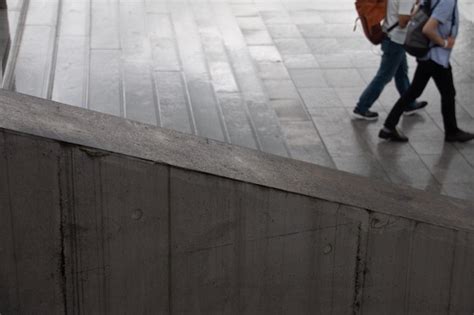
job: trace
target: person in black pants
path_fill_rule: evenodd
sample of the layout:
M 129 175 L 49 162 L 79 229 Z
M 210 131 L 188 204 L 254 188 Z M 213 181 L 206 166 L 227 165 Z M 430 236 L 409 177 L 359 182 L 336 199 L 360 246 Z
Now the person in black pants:
M 399 131 L 396 128 L 401 116 L 408 105 L 420 96 L 424 90 L 429 81 L 432 77 L 441 95 L 441 103 L 443 120 L 445 135 L 445 141 L 450 142 L 465 142 L 474 139 L 474 134 L 458 129 L 455 111 L 455 90 L 451 66 L 449 62 L 451 51 L 454 46 L 458 28 L 458 9 L 456 0 L 439 0 L 440 2 L 435 8 L 430 18 L 423 28 L 423 33 L 435 44 L 425 57 L 419 59 L 413 80 L 407 91 L 396 103 L 390 112 L 379 134 L 379 138 L 400 142 L 405 142 L 409 139 Z

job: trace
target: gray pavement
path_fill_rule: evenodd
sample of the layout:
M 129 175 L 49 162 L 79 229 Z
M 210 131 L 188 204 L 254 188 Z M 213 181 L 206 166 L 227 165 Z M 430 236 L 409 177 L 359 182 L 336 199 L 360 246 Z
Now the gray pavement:
M 404 118 L 400 126 L 410 138 L 409 144 L 396 144 L 379 141 L 377 134 L 387 113 L 398 97 L 393 82 L 388 86 L 373 108 L 381 114 L 381 119 L 374 123 L 351 120 L 350 114 L 360 94 L 377 69 L 380 57 L 379 47 L 372 46 L 363 36 L 360 27 L 353 33 L 355 14 L 352 1 L 345 0 L 305 1 L 271 1 L 237 0 L 201 1 L 101 0 L 86 1 L 72 0 L 9 0 L 8 24 L 3 14 L 0 40 L 11 40 L 9 59 L 3 70 L 3 86 L 16 91 L 176 130 L 375 178 L 462 198 L 474 199 L 474 143 L 455 145 L 444 143 L 439 95 L 434 84 L 430 84 L 421 98 L 429 101 L 429 107 L 420 115 Z M 453 66 L 457 91 L 457 115 L 461 127 L 474 131 L 474 109 L 473 0 L 460 0 L 462 27 L 453 58 Z M 410 60 L 411 74 L 415 67 L 414 60 Z

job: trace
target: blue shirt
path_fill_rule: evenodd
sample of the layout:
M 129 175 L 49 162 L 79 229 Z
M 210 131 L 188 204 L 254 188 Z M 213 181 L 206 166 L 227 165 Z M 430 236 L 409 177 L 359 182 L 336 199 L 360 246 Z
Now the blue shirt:
M 438 33 L 443 39 L 447 39 L 449 36 L 456 37 L 458 33 L 459 25 L 459 13 L 458 11 L 457 0 L 431 0 L 431 7 L 433 8 L 437 2 L 439 2 L 430 17 L 435 19 L 439 22 L 438 27 Z M 430 59 L 446 68 L 449 68 L 449 62 L 452 49 L 449 49 L 438 46 L 433 46 L 430 50 L 426 57 L 421 59 L 427 60 Z

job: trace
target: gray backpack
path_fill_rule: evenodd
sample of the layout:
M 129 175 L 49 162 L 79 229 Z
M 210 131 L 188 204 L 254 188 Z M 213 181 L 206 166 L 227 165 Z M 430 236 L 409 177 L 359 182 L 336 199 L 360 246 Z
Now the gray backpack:
M 426 23 L 430 18 L 431 14 L 441 0 L 439 0 L 431 10 L 431 1 L 429 0 L 425 2 L 425 3 L 412 18 L 408 24 L 407 27 L 406 39 L 405 40 L 404 47 L 407 53 L 413 56 L 418 57 L 424 57 L 429 51 L 431 47 L 431 41 L 423 33 L 423 28 Z
M 431 0 L 427 0 L 410 21 L 407 27 L 407 35 L 405 40 L 404 47 L 407 53 L 415 57 L 420 58 L 425 56 L 433 46 L 429 38 L 426 37 L 423 33 L 423 28 L 426 23 L 429 19 L 432 13 L 441 0 L 438 0 L 431 10 Z M 453 10 L 452 19 L 451 29 L 450 33 L 451 35 L 455 22 L 455 14 L 456 10 L 457 0 L 455 0 L 455 5 Z

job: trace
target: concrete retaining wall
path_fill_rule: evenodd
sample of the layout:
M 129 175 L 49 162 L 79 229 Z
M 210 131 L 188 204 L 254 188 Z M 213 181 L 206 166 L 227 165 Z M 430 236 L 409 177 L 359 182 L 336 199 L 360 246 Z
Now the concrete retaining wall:
M 387 184 L 340 172 L 130 122 L 113 117 L 2 91 L 0 95 L 0 314 L 355 314 L 471 314 L 474 310 L 474 208 L 472 203 Z

